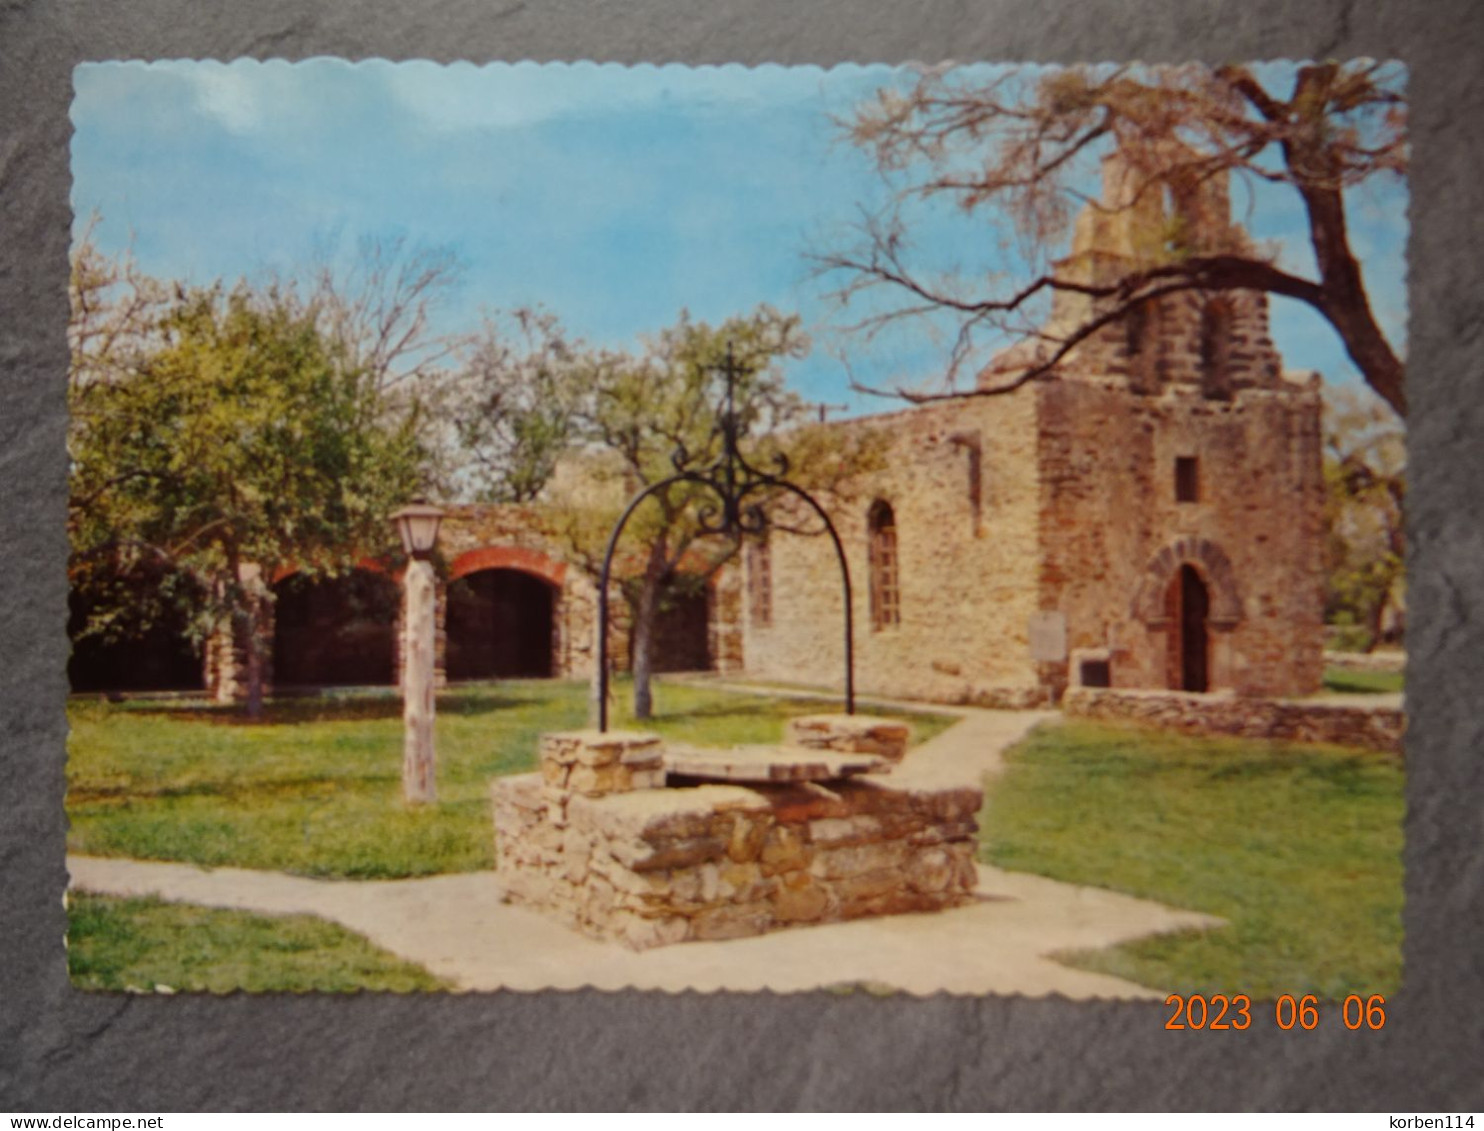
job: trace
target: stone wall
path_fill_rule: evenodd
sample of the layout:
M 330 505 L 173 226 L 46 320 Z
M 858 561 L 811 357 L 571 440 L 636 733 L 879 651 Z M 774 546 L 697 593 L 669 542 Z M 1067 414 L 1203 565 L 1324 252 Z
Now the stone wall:
M 1398 673 L 1404 672 L 1406 667 L 1406 653 L 1401 651 L 1385 650 L 1368 653 L 1354 652 L 1326 651 L 1323 658 L 1326 666 L 1352 671 Z
M 1192 733 L 1336 744 L 1402 754 L 1405 723 L 1403 709 L 1388 705 L 1357 705 L 1315 701 L 1261 699 L 1184 693 L 1072 688 L 1063 698 L 1063 709 L 1069 717 L 1136 722 Z
M 498 874 L 508 899 L 539 909 L 592 936 L 642 948 L 686 941 L 732 938 L 798 925 L 955 906 L 968 900 L 976 882 L 976 814 L 982 802 L 982 791 L 966 788 L 913 789 L 893 787 L 889 778 L 873 776 L 819 784 L 703 785 L 651 789 L 657 738 L 641 734 L 581 732 L 544 738 L 541 773 L 500 778 L 492 785 Z
M 885 438 L 883 467 L 846 485 L 846 501 L 823 499 L 846 549 L 854 595 L 856 685 L 859 692 L 998 706 L 1021 706 L 1044 699 L 1027 648 L 1029 617 L 1036 607 L 1038 495 L 1034 398 L 1013 397 L 929 406 L 837 425 L 839 429 L 872 429 Z M 843 617 L 839 563 L 827 535 L 803 536 L 776 531 L 770 536 L 771 619 L 765 626 L 749 613 L 743 619 L 745 665 L 750 676 L 839 687 L 843 678 Z M 890 504 L 894 515 L 900 591 L 899 623 L 879 628 L 871 622 L 867 513 L 877 499 Z
M 1044 383 L 1035 390 L 1041 441 L 1040 607 L 1065 613 L 1072 659 L 1105 660 L 1115 687 L 1180 687 L 1173 649 L 1179 629 L 1169 618 L 1165 599 L 1182 565 L 1192 565 L 1209 592 L 1209 690 L 1232 690 L 1245 695 L 1302 695 L 1318 691 L 1322 677 L 1323 500 L 1318 389 L 1289 385 L 1280 391 L 1243 390 L 1226 400 L 1211 400 L 1194 391 L 1171 389 L 1156 397 L 1076 380 Z M 1177 502 L 1175 466 L 1179 456 L 1196 459 L 1197 500 Z M 1059 682 L 1079 683 L 1077 670 L 1054 673 Z

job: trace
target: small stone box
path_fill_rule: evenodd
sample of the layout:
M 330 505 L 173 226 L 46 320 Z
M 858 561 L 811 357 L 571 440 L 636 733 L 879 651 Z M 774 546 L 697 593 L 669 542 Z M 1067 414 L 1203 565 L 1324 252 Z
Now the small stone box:
M 789 744 L 819 749 L 875 755 L 893 762 L 900 762 L 905 755 L 909 738 L 909 727 L 905 723 L 864 715 L 838 714 L 821 714 L 794 718 L 787 725 L 785 741 Z

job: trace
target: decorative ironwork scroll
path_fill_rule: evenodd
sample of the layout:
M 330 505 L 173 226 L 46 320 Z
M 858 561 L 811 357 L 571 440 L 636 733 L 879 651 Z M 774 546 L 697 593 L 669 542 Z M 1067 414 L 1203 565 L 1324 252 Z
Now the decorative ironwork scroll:
M 698 522 L 704 533 L 739 539 L 746 534 L 761 534 L 767 527 L 761 502 L 748 499 L 766 491 L 782 491 L 800 498 L 821 518 L 834 546 L 841 570 L 844 613 L 845 713 L 854 714 L 852 587 L 848 564 L 840 538 L 827 512 L 806 490 L 788 480 L 789 462 L 784 453 L 774 453 L 772 473 L 758 470 L 741 455 L 738 445 L 741 429 L 735 405 L 736 379 L 740 372 L 730 344 L 722 371 L 726 378 L 726 401 L 717 425 L 723 446 L 717 460 L 702 470 L 686 470 L 691 455 L 682 444 L 671 457 L 676 473 L 644 488 L 633 497 L 611 532 L 604 558 L 598 587 L 598 730 L 607 731 L 609 667 L 608 656 L 609 594 L 612 564 L 621 533 L 641 503 L 651 495 L 679 483 L 692 483 L 712 491 L 721 504 L 701 506 Z

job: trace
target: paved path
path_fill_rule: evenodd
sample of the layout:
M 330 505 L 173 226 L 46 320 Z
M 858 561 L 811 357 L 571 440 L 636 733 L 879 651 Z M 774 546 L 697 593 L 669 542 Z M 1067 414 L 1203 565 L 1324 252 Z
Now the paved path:
M 528 909 L 505 904 L 492 872 L 395 881 L 317 880 L 270 872 L 74 855 L 67 860 L 73 888 L 126 896 L 154 895 L 170 900 L 270 914 L 308 913 L 338 922 L 465 990 L 573 988 L 790 992 L 851 983 L 881 984 L 914 993 L 1065 995 L 1074 998 L 1164 998 L 1164 994 L 1119 979 L 1070 969 L 1046 957 L 1065 950 L 1102 948 L 1153 933 L 1222 925 L 1219 919 L 1113 893 L 981 866 L 977 902 L 954 910 L 807 927 L 747 939 L 689 943 L 636 953 L 618 945 L 590 940 Z M 925 783 L 979 782 L 1000 767 L 1000 752 L 1053 712 L 1005 712 L 952 708 L 961 721 L 913 751 L 892 776 Z

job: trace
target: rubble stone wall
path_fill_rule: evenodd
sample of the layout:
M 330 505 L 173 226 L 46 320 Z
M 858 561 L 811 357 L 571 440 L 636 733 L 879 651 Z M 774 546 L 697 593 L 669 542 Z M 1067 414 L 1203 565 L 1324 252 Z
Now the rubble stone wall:
M 498 779 L 492 787 L 498 875 L 509 899 L 543 910 L 593 937 L 621 941 L 636 949 L 686 941 L 741 937 L 797 925 L 950 907 L 967 901 L 976 883 L 976 819 L 983 792 L 970 788 L 894 788 L 889 778 L 858 778 L 829 784 L 707 785 L 650 789 L 658 740 L 648 735 L 601 735 L 608 747 L 595 752 L 595 731 L 575 735 L 547 736 L 540 773 Z
M 1291 385 L 1281 391 L 1242 390 L 1226 401 L 1183 390 L 1147 397 L 1079 381 L 1050 382 L 1036 389 L 1041 440 L 1040 607 L 1065 613 L 1071 654 L 1107 660 L 1113 688 L 1181 687 L 1175 647 L 1180 627 L 1167 614 L 1166 595 L 1182 564 L 1193 567 L 1209 591 L 1207 690 L 1258 696 L 1297 696 L 1319 691 L 1323 668 L 1323 489 L 1320 452 L 1320 405 L 1317 390 Z M 1175 461 L 1182 456 L 1197 460 L 1197 500 L 1177 501 Z M 1063 682 L 1077 684 L 1078 672 L 1067 671 Z
M 1063 697 L 1063 709 L 1068 716 L 1098 720 L 1132 721 L 1190 733 L 1213 734 L 1343 745 L 1402 754 L 1405 723 L 1403 708 L 1389 705 L 1361 705 L 1143 691 L 1073 688 Z
M 928 406 L 833 426 L 873 430 L 885 439 L 881 467 L 846 485 L 846 499 L 822 498 L 844 546 L 852 581 L 857 692 L 996 706 L 1024 706 L 1044 700 L 1028 650 L 1028 621 L 1036 606 L 1038 497 L 1034 398 L 1017 396 Z M 745 666 L 751 677 L 839 687 L 843 679 L 843 612 L 840 567 L 829 538 L 774 531 L 770 538 L 771 617 L 763 624 L 749 612 L 743 619 Z M 872 625 L 867 514 L 877 499 L 891 505 L 895 524 L 900 599 L 898 624 Z

